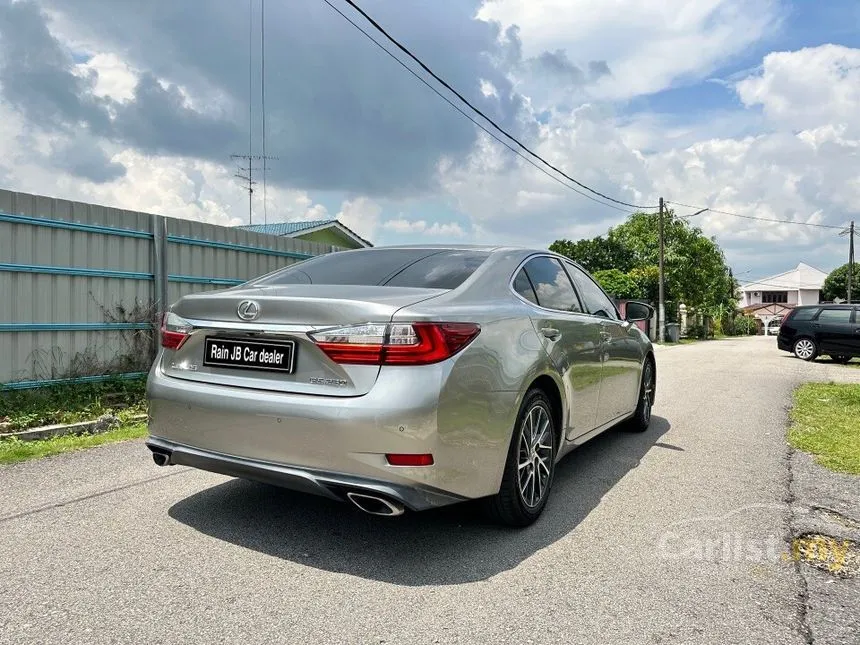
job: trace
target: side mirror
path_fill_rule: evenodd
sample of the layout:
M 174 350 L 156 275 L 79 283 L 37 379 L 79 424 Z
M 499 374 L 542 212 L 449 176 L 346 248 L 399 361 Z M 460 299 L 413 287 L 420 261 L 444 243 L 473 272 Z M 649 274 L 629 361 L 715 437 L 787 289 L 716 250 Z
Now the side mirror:
M 640 302 L 630 301 L 626 303 L 625 315 L 625 319 L 630 322 L 637 322 L 646 320 L 650 320 L 653 316 L 654 308 L 647 304 Z

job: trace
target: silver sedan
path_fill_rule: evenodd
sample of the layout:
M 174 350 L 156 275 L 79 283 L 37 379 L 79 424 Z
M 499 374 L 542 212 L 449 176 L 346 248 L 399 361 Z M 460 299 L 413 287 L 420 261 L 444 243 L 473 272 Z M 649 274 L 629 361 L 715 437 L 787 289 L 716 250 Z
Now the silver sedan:
M 648 428 L 657 375 L 651 342 L 634 322 L 651 319 L 653 309 L 642 303 L 627 303 L 625 318 L 596 282 L 577 264 L 546 251 L 475 247 L 388 247 L 335 253 L 306 260 L 231 289 L 185 296 L 164 315 L 160 351 L 149 376 L 150 434 L 146 442 L 158 466 L 180 464 L 347 501 L 368 513 L 393 516 L 478 498 L 496 521 L 522 527 L 536 520 L 546 505 L 558 461 L 573 448 L 620 423 L 637 432 Z

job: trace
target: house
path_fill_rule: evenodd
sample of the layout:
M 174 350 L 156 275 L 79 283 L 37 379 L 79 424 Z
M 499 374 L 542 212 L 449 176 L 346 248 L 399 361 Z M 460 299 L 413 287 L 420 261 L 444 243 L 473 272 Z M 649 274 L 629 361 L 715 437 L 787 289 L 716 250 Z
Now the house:
M 238 228 L 258 233 L 289 237 L 306 241 L 330 245 L 342 249 L 355 249 L 373 247 L 371 243 L 358 235 L 336 219 L 328 220 L 300 221 L 238 226 Z
M 741 297 L 740 306 L 745 314 L 753 316 L 758 320 L 760 331 L 768 332 L 769 328 L 778 323 L 794 306 L 816 304 L 821 301 L 821 292 L 827 273 L 801 262 L 793 270 L 744 284 L 740 287 Z

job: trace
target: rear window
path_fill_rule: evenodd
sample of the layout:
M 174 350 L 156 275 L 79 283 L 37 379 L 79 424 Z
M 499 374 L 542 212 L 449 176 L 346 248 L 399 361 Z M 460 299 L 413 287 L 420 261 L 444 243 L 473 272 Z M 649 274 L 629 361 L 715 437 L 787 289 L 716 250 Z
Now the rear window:
M 817 314 L 820 308 L 804 308 L 802 309 L 795 309 L 790 315 L 789 320 L 794 321 L 805 321 L 812 320 Z
M 256 285 L 309 284 L 376 286 L 380 285 L 417 288 L 450 289 L 458 288 L 490 255 L 485 251 L 420 249 L 374 249 L 352 252 L 338 252 L 316 257 L 286 268 L 258 281 Z

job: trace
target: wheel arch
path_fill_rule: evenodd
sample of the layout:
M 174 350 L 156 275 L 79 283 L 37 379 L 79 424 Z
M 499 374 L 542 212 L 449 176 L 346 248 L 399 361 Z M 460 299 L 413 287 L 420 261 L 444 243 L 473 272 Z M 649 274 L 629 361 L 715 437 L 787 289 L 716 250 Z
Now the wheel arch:
M 564 414 L 565 408 L 562 391 L 557 382 L 549 374 L 542 374 L 531 381 L 525 391 L 526 393 L 533 389 L 537 389 L 543 392 L 550 402 L 551 410 L 555 424 L 555 430 L 556 434 L 555 439 L 557 451 L 561 448 L 565 422 Z

